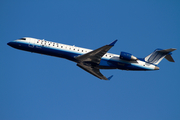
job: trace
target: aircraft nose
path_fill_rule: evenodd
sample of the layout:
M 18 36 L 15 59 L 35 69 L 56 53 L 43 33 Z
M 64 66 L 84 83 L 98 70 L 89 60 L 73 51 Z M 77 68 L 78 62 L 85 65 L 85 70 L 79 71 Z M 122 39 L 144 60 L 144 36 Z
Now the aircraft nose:
M 155 66 L 154 70 L 159 70 L 159 67 Z
M 6 44 L 12 47 L 15 47 L 16 46 L 16 42 L 12 41 L 13 42 L 9 42 Z
M 12 44 L 12 42 L 8 42 L 7 45 L 11 46 Z

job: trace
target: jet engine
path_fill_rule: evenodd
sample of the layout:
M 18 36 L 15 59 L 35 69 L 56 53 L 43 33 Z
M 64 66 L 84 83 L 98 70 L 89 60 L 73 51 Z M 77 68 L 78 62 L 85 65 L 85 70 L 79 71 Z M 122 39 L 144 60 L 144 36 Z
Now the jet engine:
M 126 52 L 121 52 L 120 55 L 120 59 L 130 61 L 137 60 L 137 58 L 131 54 Z

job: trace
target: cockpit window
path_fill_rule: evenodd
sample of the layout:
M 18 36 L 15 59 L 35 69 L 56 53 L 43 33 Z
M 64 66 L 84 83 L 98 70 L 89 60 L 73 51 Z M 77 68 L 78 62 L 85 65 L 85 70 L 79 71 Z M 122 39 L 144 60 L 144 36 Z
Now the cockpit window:
M 26 38 L 21 38 L 18 40 L 26 40 Z

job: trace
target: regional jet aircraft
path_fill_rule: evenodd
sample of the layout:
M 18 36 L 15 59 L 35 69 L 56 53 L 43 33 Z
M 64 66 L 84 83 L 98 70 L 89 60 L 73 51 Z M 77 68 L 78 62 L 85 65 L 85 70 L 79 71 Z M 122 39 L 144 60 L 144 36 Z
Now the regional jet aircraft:
M 109 44 L 101 47 L 97 49 L 93 50 L 88 49 L 69 45 L 59 43 L 43 40 L 28 37 L 24 37 L 11 42 L 7 43 L 8 45 L 17 49 L 48 55 L 67 59 L 77 63 L 78 68 L 79 67 L 102 80 L 108 80 L 112 78 L 112 76 L 108 77 L 108 78 L 101 74 L 100 69 L 112 69 L 131 70 L 148 71 L 155 70 L 159 70 L 159 66 L 158 68 L 157 66 L 162 59 L 165 58 L 170 62 L 174 62 L 173 57 L 172 59 L 171 52 L 177 49 L 173 48 L 167 49 L 161 50 L 163 49 L 157 49 L 145 58 L 138 58 L 129 53 L 125 52 L 121 52 L 120 55 L 115 54 L 107 53 L 110 48 L 113 47 L 117 40 L 116 40 Z

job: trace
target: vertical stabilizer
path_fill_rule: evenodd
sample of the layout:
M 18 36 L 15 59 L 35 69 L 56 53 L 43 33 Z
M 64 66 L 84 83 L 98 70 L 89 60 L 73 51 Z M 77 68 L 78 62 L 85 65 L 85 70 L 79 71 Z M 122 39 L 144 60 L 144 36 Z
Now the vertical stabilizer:
M 157 49 L 152 53 L 146 57 L 145 56 L 145 61 L 152 64 L 158 65 L 164 57 L 169 61 L 171 62 L 175 62 L 174 61 L 171 55 L 172 53 L 171 52 L 177 49 L 173 48 L 169 48 L 171 49 L 167 49 L 161 50 L 162 49 Z

